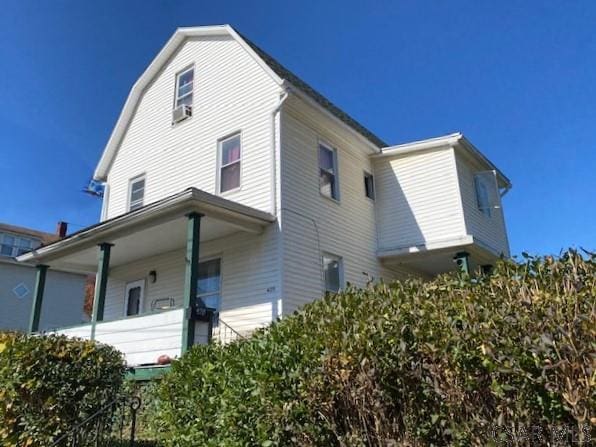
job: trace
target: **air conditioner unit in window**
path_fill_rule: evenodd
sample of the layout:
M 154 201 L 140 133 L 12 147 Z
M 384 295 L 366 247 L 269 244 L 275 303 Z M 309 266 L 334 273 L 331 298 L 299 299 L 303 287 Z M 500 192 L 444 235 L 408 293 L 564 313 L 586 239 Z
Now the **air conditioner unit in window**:
M 173 123 L 176 123 L 181 121 L 191 116 L 192 116 L 192 107 L 184 104 L 177 107 L 173 110 L 173 114 L 172 119 Z

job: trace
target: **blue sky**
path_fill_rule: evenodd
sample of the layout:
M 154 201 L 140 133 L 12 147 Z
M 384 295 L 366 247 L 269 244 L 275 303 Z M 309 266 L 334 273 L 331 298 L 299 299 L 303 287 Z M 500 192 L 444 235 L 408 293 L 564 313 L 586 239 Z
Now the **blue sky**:
M 2 1 L 0 11 L 0 221 L 53 231 L 57 220 L 70 221 L 72 231 L 98 221 L 100 201 L 83 193 L 131 86 L 178 26 L 230 23 L 390 144 L 461 131 L 509 176 L 514 186 L 504 200 L 512 252 L 557 253 L 566 246 L 596 247 L 596 1 L 390 1 L 335 2 L 225 1 Z

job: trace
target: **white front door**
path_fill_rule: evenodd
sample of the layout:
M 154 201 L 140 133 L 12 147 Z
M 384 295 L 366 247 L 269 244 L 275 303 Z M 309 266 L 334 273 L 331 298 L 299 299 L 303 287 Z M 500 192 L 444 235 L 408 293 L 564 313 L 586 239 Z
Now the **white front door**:
M 140 280 L 132 282 L 126 284 L 125 295 L 125 307 L 124 311 L 126 316 L 138 315 L 142 312 L 143 308 L 145 281 L 143 280 Z

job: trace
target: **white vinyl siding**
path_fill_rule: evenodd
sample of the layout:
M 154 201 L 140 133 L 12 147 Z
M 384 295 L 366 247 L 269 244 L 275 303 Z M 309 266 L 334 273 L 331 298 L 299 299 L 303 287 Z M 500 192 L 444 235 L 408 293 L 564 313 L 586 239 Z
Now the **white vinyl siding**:
M 26 331 L 28 330 L 35 284 L 36 269 L 32 265 L 21 264 L 0 258 L 0 329 Z M 48 269 L 41 313 L 40 330 L 44 331 L 57 327 L 75 325 L 83 322 L 83 310 L 85 279 L 84 275 L 62 272 Z M 29 291 L 26 295 L 19 299 L 12 290 L 21 285 L 26 287 Z
M 454 152 L 452 148 L 436 150 L 399 156 L 378 158 L 375 162 L 376 199 L 380 250 L 392 250 L 423 245 L 432 242 L 465 236 L 466 232 L 460 196 Z
M 277 258 L 277 235 L 275 226 L 271 225 L 262 235 L 251 235 L 244 233 L 238 233 L 225 238 L 200 243 L 201 262 L 216 258 L 221 259 L 221 296 L 219 304 L 220 318 L 236 330 L 245 333 L 269 323 L 278 316 L 279 283 L 278 285 L 279 265 Z M 124 306 L 125 287 L 127 283 L 141 278 L 155 269 L 157 277 L 156 282 L 146 281 L 144 296 L 144 313 L 149 313 L 156 300 L 166 300 L 173 299 L 175 307 L 182 305 L 183 299 L 186 251 L 183 247 L 172 251 L 111 268 L 107 286 L 104 320 L 121 319 Z M 112 250 L 118 250 L 116 245 Z
M 493 251 L 495 255 L 503 254 L 509 257 L 509 247 L 503 211 L 498 194 L 499 206 L 495 208 L 490 209 L 490 217 L 479 209 L 474 178 L 475 173 L 486 170 L 486 168 L 472 161 L 457 154 L 456 159 L 458 176 L 467 230 L 468 234 L 470 234 L 482 244 Z
M 134 172 L 145 172 L 148 179 L 145 190 L 145 205 L 172 195 L 192 186 L 213 194 L 217 194 L 217 142 L 223 136 L 242 129 L 242 187 L 226 194 L 226 198 L 265 211 L 271 211 L 272 167 L 272 111 L 279 99 L 279 86 L 232 37 L 212 36 L 188 39 L 150 84 L 140 99 L 108 174 L 107 182 L 110 189 L 106 220 L 127 212 L 128 180 Z M 171 111 L 175 98 L 174 85 L 177 74 L 194 63 L 193 119 L 171 126 Z
M 375 220 L 375 203 L 363 194 L 363 171 L 374 172 L 369 157 L 371 151 L 367 149 L 349 133 L 325 116 L 291 96 L 284 104 L 281 120 L 281 219 L 283 238 L 283 280 L 284 314 L 288 314 L 301 306 L 322 296 L 325 289 L 322 261 L 322 254 L 329 253 L 341 255 L 343 267 L 343 281 L 364 287 L 369 278 L 390 280 L 399 277 L 398 273 L 383 267 L 376 256 L 377 238 Z M 319 174 L 318 143 L 323 139 L 338 150 L 338 171 L 341 177 L 341 202 L 322 200 L 319 188 Z

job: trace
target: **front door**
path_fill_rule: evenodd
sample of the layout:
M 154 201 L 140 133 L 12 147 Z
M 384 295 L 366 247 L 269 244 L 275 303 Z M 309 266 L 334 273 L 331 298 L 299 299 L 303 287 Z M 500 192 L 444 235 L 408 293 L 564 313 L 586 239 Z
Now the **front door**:
M 139 315 L 142 311 L 143 306 L 144 292 L 145 282 L 146 281 L 142 280 L 127 283 L 126 287 L 125 298 L 125 315 L 128 316 Z

